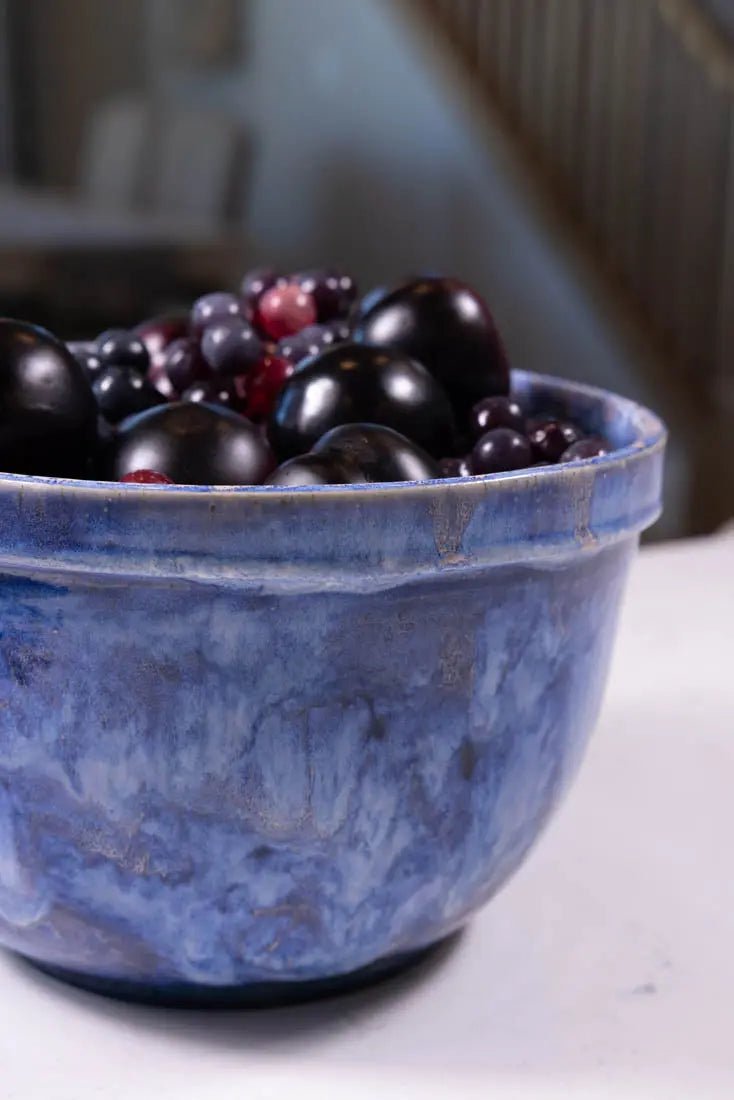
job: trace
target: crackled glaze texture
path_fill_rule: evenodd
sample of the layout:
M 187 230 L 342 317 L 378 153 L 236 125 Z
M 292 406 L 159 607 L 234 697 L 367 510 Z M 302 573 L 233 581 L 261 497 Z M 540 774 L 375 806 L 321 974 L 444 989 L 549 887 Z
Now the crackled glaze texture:
M 518 374 L 515 385 L 531 402 L 571 412 L 625 449 L 591 463 L 497 478 L 413 486 L 284 491 L 157 490 L 0 477 L 0 942 L 42 964 L 143 994 L 196 989 L 221 991 L 330 978 L 427 946 L 459 927 L 515 870 L 540 832 L 576 768 L 599 707 L 626 570 L 640 532 L 658 513 L 664 433 L 654 416 L 611 396 Z

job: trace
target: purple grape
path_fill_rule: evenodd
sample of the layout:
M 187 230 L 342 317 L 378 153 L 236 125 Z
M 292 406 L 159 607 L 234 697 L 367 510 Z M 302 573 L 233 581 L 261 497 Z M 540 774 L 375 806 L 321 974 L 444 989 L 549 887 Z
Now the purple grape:
M 559 460 L 560 463 L 565 463 L 590 459 L 603 456 L 609 453 L 609 449 L 606 443 L 601 439 L 594 437 L 587 437 L 574 443 L 564 451 Z
M 473 407 L 470 417 L 470 429 L 474 440 L 478 439 L 487 432 L 500 427 L 507 427 L 521 433 L 525 431 L 525 420 L 523 412 L 517 401 L 510 397 L 501 396 L 487 397 Z
M 551 464 L 556 463 L 567 449 L 581 439 L 583 434 L 575 425 L 557 420 L 548 420 L 540 422 L 534 421 L 529 431 L 529 438 L 536 460 Z
M 265 353 L 264 345 L 250 324 L 242 320 L 229 320 L 212 325 L 204 331 L 201 341 L 201 354 L 204 361 L 214 374 L 227 377 L 234 377 L 245 374 L 260 361 Z
M 222 292 L 214 292 L 206 295 L 198 299 L 192 308 L 191 317 L 191 324 L 192 334 L 200 336 L 208 327 L 222 322 L 245 319 L 245 309 L 241 300 L 233 294 Z
M 300 273 L 293 277 L 293 281 L 297 282 L 301 289 L 312 296 L 316 304 L 319 322 L 325 322 L 348 314 L 356 300 L 357 288 L 354 279 L 346 274 L 324 268 Z
M 475 474 L 490 474 L 521 469 L 532 465 L 533 455 L 531 445 L 525 436 L 510 428 L 500 427 L 486 433 L 476 444 L 472 453 L 471 463 Z

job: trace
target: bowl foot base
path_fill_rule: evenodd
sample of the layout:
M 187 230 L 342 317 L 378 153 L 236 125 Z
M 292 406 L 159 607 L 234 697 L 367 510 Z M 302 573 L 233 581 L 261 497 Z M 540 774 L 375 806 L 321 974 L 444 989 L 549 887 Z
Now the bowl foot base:
M 28 959 L 24 960 L 34 968 L 53 978 L 86 991 L 124 1001 L 166 1007 L 200 1009 L 204 1008 L 219 1009 L 273 1008 L 307 1002 L 349 993 L 387 979 L 445 953 L 459 935 L 455 935 L 419 950 L 386 957 L 350 973 L 315 980 L 262 982 L 238 986 L 208 986 L 191 983 L 155 984 L 102 977 Z

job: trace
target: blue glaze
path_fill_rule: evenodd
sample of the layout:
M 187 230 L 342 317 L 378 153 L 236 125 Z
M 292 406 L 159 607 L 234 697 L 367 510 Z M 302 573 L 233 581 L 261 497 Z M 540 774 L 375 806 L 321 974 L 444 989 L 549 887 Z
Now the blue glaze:
M 579 762 L 599 707 L 627 568 L 642 530 L 659 514 L 664 430 L 652 413 L 601 392 L 517 373 L 514 386 L 530 405 L 566 413 L 605 434 L 620 450 L 591 462 L 474 480 L 313 490 L 148 488 L 0 476 L 0 943 L 46 965 L 155 992 L 183 986 L 212 990 L 328 978 L 424 947 L 458 928 L 517 868 L 564 792 Z

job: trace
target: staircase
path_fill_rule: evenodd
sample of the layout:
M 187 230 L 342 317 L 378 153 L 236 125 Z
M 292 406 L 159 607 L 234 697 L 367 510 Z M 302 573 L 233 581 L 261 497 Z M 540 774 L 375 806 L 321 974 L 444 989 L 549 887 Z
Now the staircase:
M 693 456 L 694 485 L 690 507 L 692 529 L 709 530 L 734 514 L 734 44 L 724 24 L 713 17 L 708 0 L 416 0 L 413 6 L 428 17 L 471 81 L 472 97 L 488 99 L 501 114 L 557 205 L 567 213 L 628 312 L 653 340 L 658 352 L 657 385 L 674 393 Z

